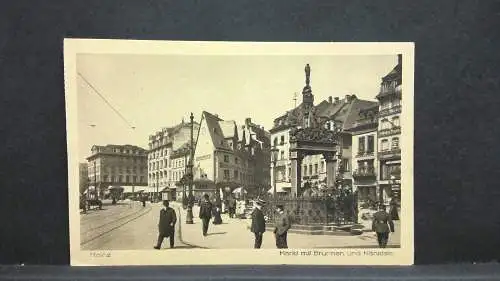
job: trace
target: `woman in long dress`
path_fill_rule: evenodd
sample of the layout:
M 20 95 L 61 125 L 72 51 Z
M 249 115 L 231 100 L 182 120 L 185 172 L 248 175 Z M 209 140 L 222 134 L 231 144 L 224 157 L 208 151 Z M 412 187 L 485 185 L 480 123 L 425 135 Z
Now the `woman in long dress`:
M 214 203 L 214 217 L 213 224 L 222 224 L 221 211 L 222 207 L 222 203 L 219 197 L 217 197 Z

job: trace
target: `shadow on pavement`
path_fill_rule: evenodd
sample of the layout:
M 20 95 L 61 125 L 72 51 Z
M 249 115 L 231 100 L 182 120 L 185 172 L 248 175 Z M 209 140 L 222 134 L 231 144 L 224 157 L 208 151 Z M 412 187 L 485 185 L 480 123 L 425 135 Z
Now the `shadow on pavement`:
M 213 233 L 208 233 L 207 236 L 218 235 L 228 234 L 226 233 L 228 232 L 215 232 Z

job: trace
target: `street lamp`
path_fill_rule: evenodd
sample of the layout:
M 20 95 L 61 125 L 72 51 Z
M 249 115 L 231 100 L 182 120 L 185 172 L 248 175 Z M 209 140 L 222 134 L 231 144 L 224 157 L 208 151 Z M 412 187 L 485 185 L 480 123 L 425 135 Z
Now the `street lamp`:
M 190 153 L 189 164 L 188 168 L 189 172 L 188 178 L 189 184 L 189 188 L 188 207 L 186 217 L 186 224 L 193 224 L 193 214 L 192 210 L 194 202 L 193 197 L 193 163 L 194 153 L 193 132 L 193 128 L 194 124 L 193 123 L 194 117 L 192 112 L 191 111 L 190 120 Z
M 277 195 L 276 184 L 276 166 L 278 155 L 279 149 L 276 148 L 276 145 L 274 145 L 273 148 L 270 149 L 271 155 L 271 160 L 273 164 L 273 197 L 277 198 L 276 197 Z

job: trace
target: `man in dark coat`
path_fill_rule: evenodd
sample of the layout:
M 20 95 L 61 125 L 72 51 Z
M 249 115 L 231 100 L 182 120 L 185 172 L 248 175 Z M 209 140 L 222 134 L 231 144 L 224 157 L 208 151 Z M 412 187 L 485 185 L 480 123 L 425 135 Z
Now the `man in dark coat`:
M 389 231 L 394 233 L 394 224 L 390 215 L 386 211 L 385 205 L 382 202 L 379 206 L 379 211 L 373 215 L 372 230 L 376 232 L 378 243 L 380 248 L 385 248 L 387 244 L 389 237 Z
M 287 231 L 290 229 L 291 225 L 290 220 L 287 214 L 284 213 L 284 208 L 282 205 L 278 205 L 276 210 L 278 214 L 277 215 L 275 221 L 275 227 L 274 231 L 276 243 L 276 247 L 279 249 L 286 248 L 288 248 L 287 243 Z
M 163 239 L 169 237 L 170 239 L 170 248 L 174 248 L 174 244 L 175 226 L 177 219 L 176 215 L 175 210 L 169 207 L 169 201 L 165 200 L 163 203 L 164 207 L 160 212 L 160 217 L 158 226 L 159 232 L 157 244 L 154 248 L 160 250 Z
M 203 236 L 207 236 L 209 222 L 212 216 L 212 212 L 213 210 L 211 202 L 210 203 L 208 194 L 205 194 L 202 201 L 200 205 L 199 217 L 202 221 L 203 224 L 202 229 Z
M 265 219 L 262 210 L 261 210 L 265 203 L 263 200 L 260 199 L 256 201 L 256 206 L 252 213 L 252 217 L 251 232 L 254 233 L 255 237 L 255 241 L 254 246 L 255 249 L 260 249 L 260 248 L 262 244 L 263 236 L 264 231 L 265 233 Z
M 229 216 L 230 218 L 234 218 L 235 217 L 236 207 L 236 201 L 234 197 L 233 196 L 229 196 L 231 197 L 228 200 L 228 206 Z

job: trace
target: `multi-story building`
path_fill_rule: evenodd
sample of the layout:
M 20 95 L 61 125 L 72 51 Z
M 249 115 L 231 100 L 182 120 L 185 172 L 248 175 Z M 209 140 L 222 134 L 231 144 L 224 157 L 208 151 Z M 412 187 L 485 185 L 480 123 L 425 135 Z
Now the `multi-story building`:
M 191 135 L 191 124 L 183 121 L 174 127 L 164 128 L 149 137 L 148 164 L 148 178 L 149 192 L 155 193 L 165 192 L 169 195 L 169 199 L 174 200 L 176 193 L 177 183 L 182 176 L 178 176 L 185 168 L 187 162 L 183 159 L 178 159 L 180 154 L 184 150 L 187 143 L 189 143 Z M 199 123 L 193 122 L 193 130 L 194 134 L 198 131 Z
M 400 122 L 402 94 L 401 90 L 402 76 L 402 56 L 398 54 L 398 63 L 389 74 L 382 78 L 380 91 L 377 97 L 380 105 L 378 117 L 378 148 L 379 170 L 378 180 L 380 192 L 380 199 L 387 203 L 392 197 L 399 199 L 400 193 L 401 159 L 401 149 L 400 144 L 401 126 Z
M 88 187 L 89 183 L 88 172 L 88 163 L 79 163 L 79 188 L 80 194 L 83 194 L 84 192 Z
M 88 177 L 91 185 L 97 187 L 98 192 L 101 199 L 112 185 L 128 186 L 147 186 L 147 154 L 146 150 L 137 146 L 129 145 L 110 145 L 102 146 L 94 145 L 91 150 L 92 155 L 87 158 L 88 162 Z
M 261 127 L 251 122 L 251 119 L 247 119 L 244 126 L 238 126 L 235 121 L 224 120 L 213 114 L 203 111 L 202 118 L 196 143 L 194 161 L 195 197 L 199 197 L 206 193 L 216 193 L 220 196 L 226 197 L 237 188 L 241 187 L 251 196 L 267 190 L 270 184 L 268 167 L 270 156 L 269 134 Z
M 190 147 L 189 143 L 186 143 L 174 151 L 170 155 L 170 160 L 169 165 L 168 174 L 169 197 L 170 200 L 182 200 L 185 190 L 183 190 L 184 186 L 180 183 L 184 175 L 188 173 L 188 170 L 187 170 L 190 158 Z
M 344 99 L 330 97 L 315 106 L 313 105 L 314 97 L 308 88 L 303 90 L 303 101 L 300 105 L 274 120 L 274 127 L 270 130 L 271 134 L 272 145 L 278 149 L 278 158 L 275 169 L 271 168 L 271 173 L 276 172 L 276 188 L 278 193 L 287 193 L 291 191 L 291 162 L 289 156 L 290 140 L 290 131 L 294 128 L 308 127 L 311 121 L 306 116 L 310 110 L 328 129 L 333 130 L 340 127 L 341 135 L 337 150 L 338 163 L 341 163 L 337 172 L 341 173 L 336 176 L 343 179 L 343 186 L 352 186 L 351 159 L 352 137 L 349 131 L 354 125 L 360 110 L 374 105 L 377 103 L 359 99 L 354 95 L 346 95 Z M 326 162 L 322 154 L 305 156 L 302 160 L 301 176 L 302 187 L 325 187 L 327 179 L 326 174 Z M 270 177 L 274 180 L 274 174 Z
M 358 199 L 360 203 L 369 201 L 374 202 L 378 201 L 377 190 L 377 181 L 378 161 L 376 152 L 377 150 L 377 137 L 378 123 L 377 119 L 378 109 L 378 103 L 359 112 L 359 116 L 355 123 L 349 131 L 352 135 L 352 166 L 353 188 L 358 191 Z

